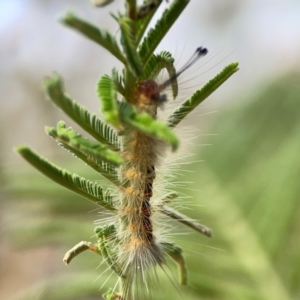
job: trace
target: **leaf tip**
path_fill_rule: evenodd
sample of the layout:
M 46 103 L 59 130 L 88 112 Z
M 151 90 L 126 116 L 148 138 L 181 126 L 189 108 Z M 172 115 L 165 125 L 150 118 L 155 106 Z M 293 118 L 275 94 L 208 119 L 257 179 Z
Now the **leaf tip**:
M 70 12 L 68 12 L 63 16 L 59 17 L 59 19 L 58 19 L 60 23 L 67 25 L 71 24 L 74 20 L 75 16 L 74 13 Z
M 18 146 L 16 146 L 12 149 L 17 153 L 22 154 L 22 153 L 27 151 L 29 148 L 26 144 L 22 144 Z
M 170 142 L 173 153 L 174 152 L 178 149 L 180 143 L 178 138 L 176 138 L 178 137 L 174 135 L 174 136 L 171 142 Z

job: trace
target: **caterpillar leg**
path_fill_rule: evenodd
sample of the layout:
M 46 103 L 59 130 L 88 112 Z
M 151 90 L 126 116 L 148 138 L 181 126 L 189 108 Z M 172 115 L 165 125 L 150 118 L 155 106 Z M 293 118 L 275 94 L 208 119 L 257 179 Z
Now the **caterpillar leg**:
M 188 273 L 187 268 L 185 262 L 185 257 L 184 259 L 182 248 L 175 244 L 166 242 L 164 242 L 161 244 L 163 248 L 165 253 L 171 257 L 175 262 L 177 265 L 179 276 L 179 281 L 181 285 L 187 285 L 188 281 Z
M 117 262 L 117 257 L 116 253 L 112 250 L 111 249 L 111 244 L 116 241 L 116 230 L 114 225 L 113 224 L 109 224 L 109 225 L 102 227 L 97 227 L 95 228 L 95 232 L 98 238 L 98 248 L 101 254 L 106 261 L 107 263 L 114 272 L 120 277 L 125 277 L 122 273 L 122 271 Z

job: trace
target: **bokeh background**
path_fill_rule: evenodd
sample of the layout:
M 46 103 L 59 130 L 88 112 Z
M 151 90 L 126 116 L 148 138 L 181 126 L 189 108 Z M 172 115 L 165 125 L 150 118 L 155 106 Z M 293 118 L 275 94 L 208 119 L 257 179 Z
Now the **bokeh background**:
M 192 0 L 187 8 L 158 49 L 170 50 L 178 60 L 178 66 L 182 65 L 198 46 L 203 45 L 209 49 L 209 55 L 190 70 L 180 80 L 183 98 L 193 92 L 231 61 L 240 62 L 240 70 L 191 115 L 185 125 L 194 125 L 197 129 L 190 151 L 195 155 L 186 159 L 192 165 L 183 165 L 177 180 L 190 182 L 186 188 L 178 190 L 191 198 L 182 198 L 185 213 L 214 229 L 214 239 L 208 239 L 177 225 L 174 238 L 184 249 L 190 274 L 190 285 L 184 288 L 176 287 L 176 269 L 171 262 L 169 276 L 175 284 L 175 288 L 165 274 L 160 274 L 161 289 L 157 288 L 156 299 L 252 299 L 266 299 L 279 300 L 300 299 L 300 105 L 300 3 L 296 0 L 226 0 Z M 67 92 L 92 111 L 99 112 L 95 88 L 99 76 L 121 66 L 111 55 L 83 37 L 59 24 L 56 20 L 68 10 L 74 11 L 86 19 L 118 34 L 118 26 L 107 13 L 122 9 L 123 1 L 117 0 L 105 9 L 95 8 L 88 0 L 2 0 L 0 4 L 1 64 L 0 72 L 1 158 L 0 233 L 0 299 L 90 299 L 101 299 L 100 295 L 115 284 L 116 277 L 109 272 L 100 275 L 107 267 L 100 265 L 100 257 L 86 252 L 67 267 L 62 264 L 62 257 L 67 250 L 81 240 L 93 240 L 93 223 L 99 216 L 99 212 L 94 205 L 54 184 L 37 172 L 12 151 L 14 146 L 27 143 L 55 163 L 90 179 L 100 180 L 95 173 L 57 146 L 55 142 L 44 134 L 44 125 L 53 126 L 61 119 L 66 120 L 68 125 L 75 125 L 50 103 L 46 101 L 40 86 L 43 77 L 56 71 L 64 77 Z M 165 1 L 162 8 L 170 5 Z

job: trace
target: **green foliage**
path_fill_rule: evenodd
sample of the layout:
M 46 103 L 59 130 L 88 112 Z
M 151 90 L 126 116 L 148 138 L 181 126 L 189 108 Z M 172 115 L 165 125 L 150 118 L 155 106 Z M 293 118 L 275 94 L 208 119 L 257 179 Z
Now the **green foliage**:
M 149 1 L 143 1 L 146 3 L 140 7 L 138 13 L 137 11 L 137 16 L 138 20 L 136 23 L 136 29 L 137 27 L 136 34 L 136 38 L 137 44 L 139 44 L 153 16 L 159 7 L 163 0 L 156 0 L 156 5 L 151 5 L 151 0 L 149 4 Z M 151 6 L 150 9 L 149 11 L 149 6 Z
M 171 84 L 173 95 L 173 99 L 177 98 L 178 92 L 178 85 L 176 75 L 176 70 L 174 64 L 174 59 L 170 53 L 166 51 L 162 51 L 160 54 L 156 55 L 153 54 L 148 62 L 145 67 L 145 71 L 144 72 L 145 74 L 143 79 L 155 79 L 158 75 L 163 69 L 166 69 L 171 80 Z
M 119 75 L 117 70 L 114 68 L 112 71 L 112 77 L 114 80 L 114 86 L 115 84 L 116 91 L 124 97 L 125 97 L 124 81 L 122 76 Z
M 126 66 L 135 77 L 141 77 L 143 73 L 143 67 L 142 62 L 137 52 L 136 47 L 136 43 L 134 34 L 132 31 L 132 29 L 134 22 L 128 18 L 123 18 L 119 20 L 122 36 L 122 43 L 123 49 L 127 59 L 127 64 Z
M 143 112 L 138 114 L 133 106 L 127 103 L 121 103 L 120 107 L 122 122 L 129 126 L 142 132 L 150 136 L 152 136 L 165 142 L 171 145 L 173 150 L 178 149 L 179 141 L 177 137 L 174 132 L 169 129 L 167 125 L 160 121 L 154 120 L 152 116 L 147 113 Z
M 102 76 L 98 84 L 98 95 L 101 101 L 102 107 L 102 112 L 107 122 L 109 122 L 115 126 L 117 127 L 120 126 L 120 119 L 118 110 L 117 105 L 116 92 L 114 84 L 114 82 L 109 76 L 105 75 L 103 76 Z
M 72 191 L 77 193 L 82 196 L 107 209 L 108 210 L 114 210 L 111 196 L 109 190 L 103 193 L 101 186 L 75 174 L 73 174 L 50 163 L 26 146 L 21 146 L 15 149 L 21 156 L 38 170 L 46 176 L 57 183 Z
M 150 30 L 140 46 L 139 53 L 141 58 L 144 63 L 147 63 L 150 58 L 158 45 L 180 15 L 189 2 L 189 0 L 174 0 L 168 9 L 164 13 L 161 18 L 156 24 L 154 28 Z
M 123 152 L 123 142 L 134 133 L 141 133 L 145 135 L 162 141 L 176 151 L 179 145 L 179 140 L 171 128 L 175 126 L 234 73 L 237 71 L 237 63 L 231 64 L 201 89 L 188 99 L 170 116 L 167 124 L 156 120 L 157 110 L 164 99 L 159 95 L 170 83 L 174 100 L 179 92 L 173 58 L 169 52 L 164 51 L 159 54 L 154 54 L 155 49 L 188 4 L 189 0 L 174 0 L 153 29 L 151 29 L 141 43 L 141 39 L 146 29 L 161 1 L 149 1 L 138 7 L 136 0 L 126 0 L 126 13 L 114 17 L 120 26 L 120 34 L 121 48 L 112 34 L 76 17 L 72 14 L 67 14 L 62 23 L 78 31 L 107 50 L 124 64 L 122 76 L 114 69 L 111 77 L 104 75 L 100 78 L 97 88 L 98 95 L 101 101 L 101 107 L 106 123 L 71 98 L 64 90 L 62 79 L 57 74 L 45 79 L 44 88 L 49 99 L 61 109 L 85 131 L 93 137 L 96 141 L 89 140 L 71 128 L 66 128 L 65 123 L 61 121 L 56 128 L 46 127 L 46 132 L 61 145 L 114 184 L 121 192 L 126 186 L 123 174 L 129 162 L 121 158 L 127 154 Z M 118 207 L 109 189 L 104 192 L 102 186 L 95 182 L 91 181 L 53 165 L 26 146 L 16 148 L 21 156 L 42 173 L 55 182 L 95 203 L 113 214 L 117 215 L 122 223 Z M 114 226 L 109 225 L 96 228 L 98 242 L 96 246 L 86 242 L 79 243 L 68 252 L 71 258 L 86 250 L 101 254 L 110 267 L 120 278 L 123 285 L 127 277 L 119 263 L 119 258 L 113 246 L 119 242 Z M 213 234 L 209 228 L 192 220 L 188 217 L 165 205 L 177 196 L 176 192 L 171 192 L 162 199 L 161 212 L 170 218 L 183 224 L 209 237 Z M 180 273 L 180 280 L 183 285 L 187 284 L 187 272 L 181 248 L 171 243 L 165 242 L 166 253 L 177 263 Z M 140 90 L 141 83 L 146 84 L 148 79 L 155 80 L 163 69 L 167 70 L 170 79 L 167 84 L 158 86 L 158 91 Z M 144 195 L 152 193 L 152 182 L 148 181 L 147 185 L 151 191 L 143 190 Z M 120 298 L 120 294 L 110 293 L 104 297 L 110 297 Z M 148 169 L 146 174 L 140 174 L 144 178 L 149 178 Z M 154 171 L 155 166 L 151 166 Z M 121 166 L 120 170 L 116 169 Z
M 95 42 L 107 50 L 124 64 L 126 62 L 125 58 L 122 53 L 117 42 L 112 34 L 111 34 L 105 30 L 101 30 L 95 26 L 85 21 L 78 18 L 72 13 L 69 13 L 60 21 L 64 24 L 68 26 L 73 29 L 77 30 L 89 39 Z
M 55 139 L 58 143 L 62 145 L 66 148 L 70 150 L 71 148 L 75 154 L 81 154 L 87 158 L 89 157 L 95 161 L 101 161 L 118 166 L 122 163 L 122 159 L 119 154 L 98 143 L 99 142 L 94 142 L 82 137 L 79 133 L 75 132 L 72 128 L 66 128 L 66 124 L 62 121 L 57 124 L 57 129 L 49 127 L 46 127 L 46 133 Z
M 64 91 L 62 79 L 56 74 L 51 77 L 45 79 L 43 86 L 47 94 L 48 98 L 80 126 L 97 140 L 101 143 L 105 144 L 114 150 L 117 150 L 119 147 L 118 137 L 114 130 L 108 125 L 104 123 L 94 114 L 92 114 L 83 106 L 78 103 L 74 100 L 67 94 Z
M 111 269 L 120 277 L 125 278 L 121 269 L 118 265 L 117 260 L 118 259 L 117 254 L 113 252 L 113 251 L 109 245 L 109 240 L 112 240 L 116 238 L 116 230 L 114 224 L 110 224 L 104 227 L 97 227 L 95 228 L 95 232 L 98 238 L 98 247 L 104 259 Z
M 238 71 L 238 63 L 232 63 L 227 66 L 218 74 L 199 90 L 195 92 L 192 96 L 183 102 L 180 107 L 175 110 L 168 118 L 168 123 L 170 127 L 174 127 L 180 123 L 184 118 L 200 104 L 212 93 L 229 78 L 236 72 Z
M 88 141 L 71 130 L 71 134 L 76 136 L 75 137 L 72 142 L 68 136 L 64 135 L 59 136 L 54 128 L 46 127 L 46 133 L 51 136 L 58 141 L 58 144 L 73 154 L 114 184 L 118 186 L 120 185 L 117 174 L 116 166 L 123 161 L 118 154 L 109 150 L 105 147 L 93 142 Z M 64 122 L 61 121 L 58 125 L 64 125 Z M 83 143 L 79 143 L 83 139 Z M 76 139 L 78 135 L 80 138 Z M 107 154 L 108 150 L 110 152 Z
M 181 285 L 187 285 L 188 283 L 188 272 L 187 267 L 185 262 L 185 258 L 184 258 L 182 249 L 178 246 L 177 245 L 165 242 L 162 245 L 162 246 L 168 255 L 175 261 L 178 266 L 179 274 L 179 281 Z

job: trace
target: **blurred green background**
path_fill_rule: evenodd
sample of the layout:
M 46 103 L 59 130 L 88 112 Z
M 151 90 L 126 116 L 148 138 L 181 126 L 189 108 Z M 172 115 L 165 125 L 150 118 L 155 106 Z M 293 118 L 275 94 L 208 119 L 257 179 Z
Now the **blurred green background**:
M 208 239 L 174 223 L 174 240 L 184 249 L 190 274 L 190 285 L 183 288 L 177 286 L 176 269 L 170 261 L 168 275 L 158 274 L 162 288 L 153 284 L 154 299 L 216 299 L 220 300 L 251 299 L 266 299 L 279 300 L 300 299 L 300 240 L 298 230 L 300 226 L 300 73 L 299 68 L 300 54 L 300 4 L 296 1 L 218 1 L 197 1 L 193 0 L 160 48 L 177 52 L 180 66 L 199 44 L 205 44 L 210 50 L 211 55 L 181 78 L 182 96 L 188 95 L 221 69 L 228 62 L 236 60 L 240 62 L 241 70 L 194 112 L 185 125 L 197 126 L 199 137 L 190 150 L 194 155 L 185 161 L 203 161 L 183 166 L 177 181 L 188 181 L 187 188 L 178 190 L 191 198 L 182 198 L 183 212 L 214 229 L 214 239 Z M 96 97 L 95 86 L 99 76 L 118 66 L 113 58 L 95 45 L 55 23 L 55 18 L 69 9 L 77 11 L 80 15 L 104 27 L 108 27 L 117 35 L 118 29 L 107 13 L 123 6 L 121 0 L 102 10 L 96 9 L 87 1 L 65 1 L 18 0 L 1 2 L 0 30 L 3 40 L 1 47 L 1 129 L 1 163 L 0 295 L 0 299 L 61 299 L 84 300 L 101 299 L 102 292 L 115 285 L 116 277 L 102 265 L 101 258 L 91 253 L 83 253 L 66 268 L 61 260 L 66 251 L 81 240 L 93 241 L 93 222 L 101 216 L 96 206 L 49 181 L 28 165 L 12 151 L 13 146 L 26 142 L 57 164 L 92 180 L 101 180 L 97 174 L 69 155 L 44 134 L 43 125 L 53 126 L 61 119 L 67 120 L 67 125 L 74 125 L 46 100 L 40 89 L 42 77 L 57 70 L 65 79 L 68 92 L 90 109 L 97 112 L 99 104 Z

